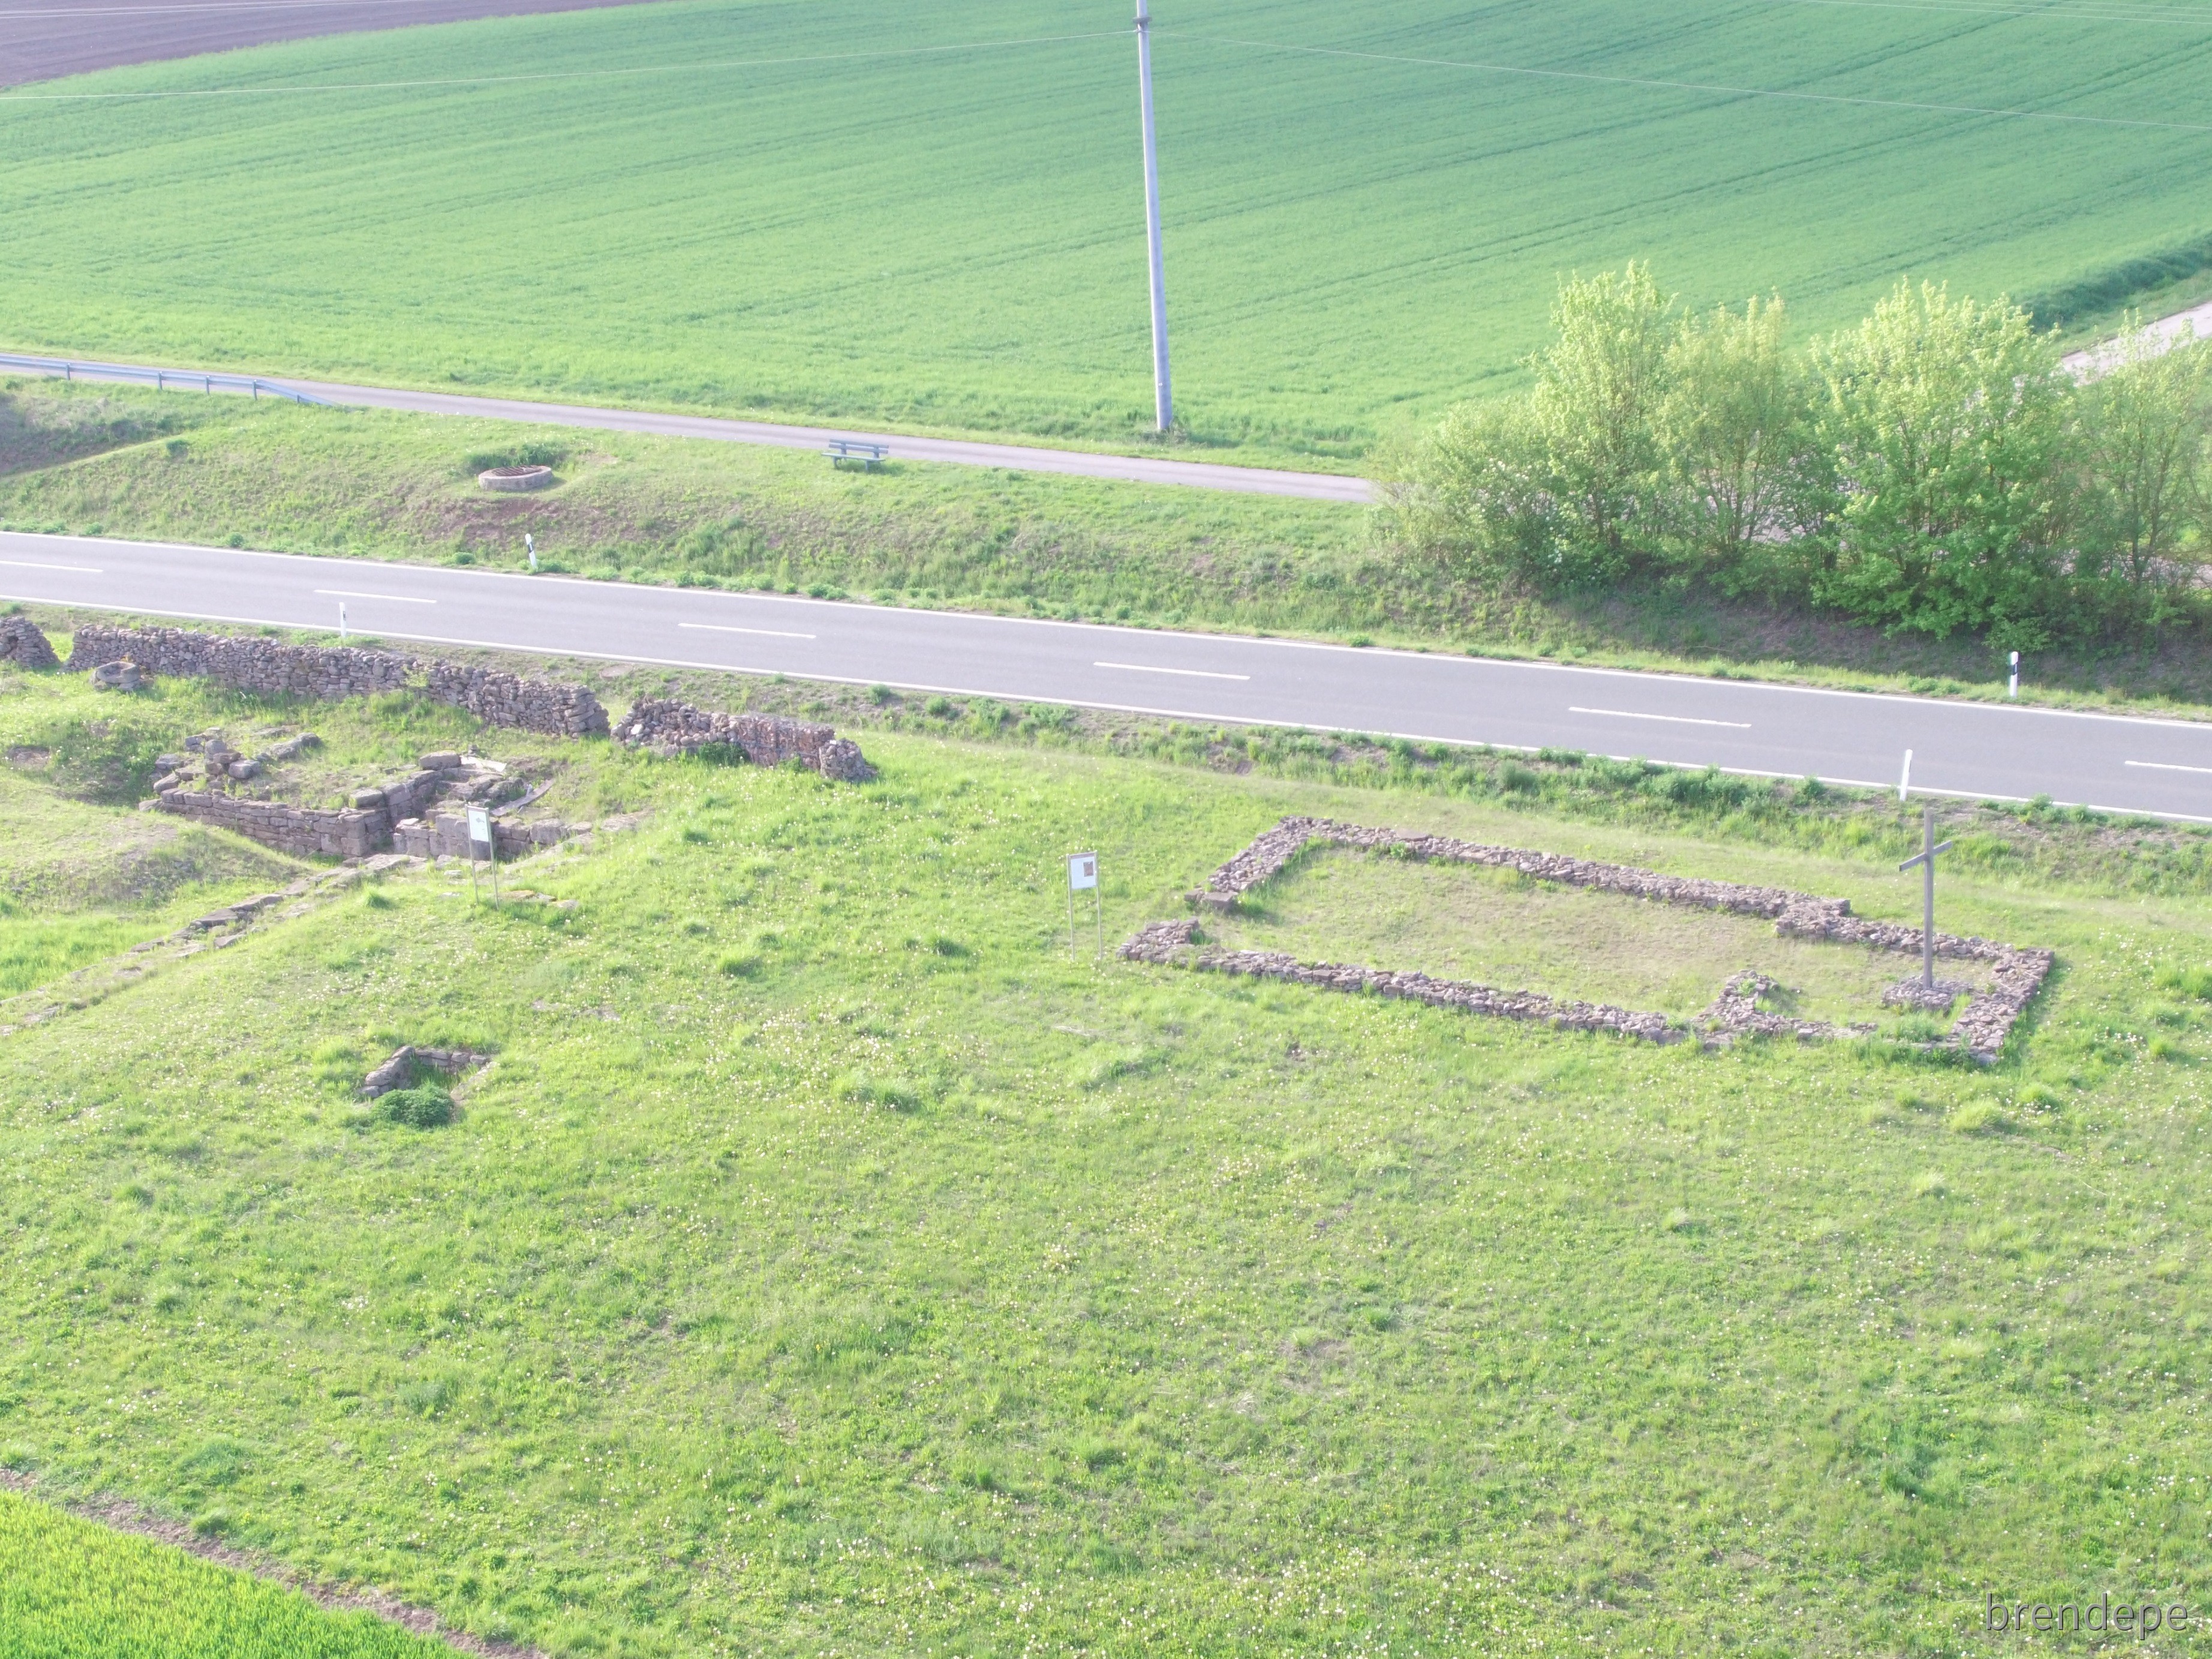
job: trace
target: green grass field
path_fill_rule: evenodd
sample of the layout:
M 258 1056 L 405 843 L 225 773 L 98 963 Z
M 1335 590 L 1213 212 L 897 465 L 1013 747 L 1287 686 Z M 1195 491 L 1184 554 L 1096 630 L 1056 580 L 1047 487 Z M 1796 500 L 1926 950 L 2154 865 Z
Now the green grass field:
M 1686 1022 L 1704 1012 L 1734 973 L 1753 968 L 1780 980 L 1787 994 L 1779 1006 L 1800 1019 L 1886 1024 L 1881 993 L 1917 969 L 1917 962 L 1892 952 L 1776 937 L 1771 924 L 1755 918 L 1704 913 L 1532 881 L 1512 871 L 1414 863 L 1334 849 L 1309 854 L 1296 867 L 1243 896 L 1235 915 L 1206 926 L 1206 942 L 1230 948 L 1286 951 L 1302 959 L 1424 972 L 1511 989 L 1658 1012 Z M 1990 980 L 1975 963 L 1945 964 L 1945 975 L 1985 988 Z
M 196 1559 L 175 1547 L 118 1534 L 96 1523 L 64 1516 L 46 1505 L 0 1490 L 0 1659 L 434 1659 L 453 1650 L 441 1644 L 414 1637 L 367 1612 L 326 1613 L 297 1593 Z
M 2212 962 L 2212 897 L 2197 859 L 2147 896 L 2123 826 L 2054 825 L 2117 853 L 2056 883 L 1974 838 L 1944 890 L 1950 926 L 2057 949 L 2061 965 L 2014 1054 L 1987 1073 L 1850 1047 L 1670 1050 L 1068 955 L 1059 856 L 1099 848 L 1109 939 L 1176 908 L 1176 894 L 1285 811 L 1313 811 L 1849 896 L 1868 915 L 1911 915 L 1893 809 L 1797 823 L 1730 785 L 1572 797 L 1502 783 L 1492 762 L 1389 792 L 969 740 L 927 724 L 866 734 L 883 778 L 865 788 L 562 745 L 564 811 L 649 809 L 644 828 L 511 873 L 579 908 L 495 913 L 434 872 L 390 878 L 0 1042 L 0 1457 L 51 1493 L 119 1496 L 325 1578 L 374 1584 L 465 1627 L 573 1654 L 1952 1653 L 1972 1644 L 1986 1594 L 2197 1601 L 2212 1584 L 2204 1529 L 2205 1095 L 2212 1008 L 2159 975 Z M 375 1121 L 349 1090 L 394 1042 L 445 1038 L 497 1049 L 444 1128 Z M 399 698 L 315 713 L 338 762 L 453 729 Z M 77 680 L 0 680 L 0 738 L 118 716 Z M 299 717 L 175 683 L 141 707 L 143 744 L 160 724 Z M 125 816 L 57 787 L 52 812 Z
M 109 73 L 0 99 L 0 237 L 9 251 L 8 344 L 159 360 L 1123 443 L 1151 413 L 1133 58 L 1123 5 L 969 0 L 923 9 L 872 1 L 716 0 L 330 40 Z M 2204 269 L 2212 228 L 2199 188 L 2212 144 L 2200 94 L 2212 52 L 2212 12 L 2197 0 L 1996 9 L 1697 0 L 1660 15 L 1621 0 L 1439 9 L 1407 0 L 1179 0 L 1161 15 L 1158 58 L 1169 280 L 1182 412 L 1193 439 L 1261 458 L 1356 459 L 1381 434 L 1508 380 L 1540 338 L 1556 276 L 1642 257 L 1698 303 L 1781 289 L 1806 329 L 1852 321 L 1902 273 L 2045 300 L 2077 317 Z M 2023 119 L 1898 105 L 1972 106 L 2142 124 Z M 283 88 L 238 96 L 109 97 Z

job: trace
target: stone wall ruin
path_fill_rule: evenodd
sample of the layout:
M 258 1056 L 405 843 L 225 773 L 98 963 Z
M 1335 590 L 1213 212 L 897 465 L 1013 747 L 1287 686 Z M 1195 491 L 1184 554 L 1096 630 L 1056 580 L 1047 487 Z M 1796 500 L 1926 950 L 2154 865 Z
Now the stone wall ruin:
M 1338 845 L 1413 859 L 1512 869 L 1529 878 L 1659 902 L 1770 919 L 1778 935 L 1917 955 L 1923 942 L 1920 928 L 1853 917 L 1848 901 L 1781 889 L 1672 876 L 1656 871 L 1294 815 L 1262 833 L 1184 897 L 1194 908 L 1223 913 L 1235 910 L 1242 895 L 1280 873 L 1310 845 Z M 1199 945 L 1196 921 L 1151 923 L 1121 947 L 1124 958 L 1402 997 L 1502 1017 L 1541 1020 L 1571 1030 L 1604 1029 L 1663 1042 L 1687 1034 L 1663 1016 L 1358 967 L 1302 963 L 1283 952 L 1210 951 Z M 1973 997 L 1943 1041 L 1984 1063 L 1992 1062 L 2054 964 L 2052 951 L 1939 933 L 1933 940 L 1936 957 L 1986 963 L 1995 984 Z M 1758 998 L 1772 985 L 1760 975 L 1735 975 L 1697 1023 L 1713 1042 L 1759 1034 L 1820 1040 L 1868 1034 L 1872 1029 L 1794 1021 L 1758 1009 Z M 1890 999 L 1910 1006 L 1915 1000 L 1901 982 Z

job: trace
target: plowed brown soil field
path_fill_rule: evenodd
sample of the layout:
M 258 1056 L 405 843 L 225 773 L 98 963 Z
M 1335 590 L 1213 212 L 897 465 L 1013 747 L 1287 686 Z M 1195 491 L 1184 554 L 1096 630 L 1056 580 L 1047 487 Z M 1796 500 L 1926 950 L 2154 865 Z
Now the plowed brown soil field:
M 583 9 L 626 0 L 0 0 L 0 86 L 10 86 L 118 66 L 325 35 L 477 18 Z

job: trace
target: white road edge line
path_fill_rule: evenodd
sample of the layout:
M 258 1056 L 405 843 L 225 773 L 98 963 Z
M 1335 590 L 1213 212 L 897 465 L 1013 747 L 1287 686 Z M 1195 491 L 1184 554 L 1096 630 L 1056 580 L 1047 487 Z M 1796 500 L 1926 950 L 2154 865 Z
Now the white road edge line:
M 1570 706 L 1568 712 L 1577 714 L 1736 729 L 1752 729 L 1749 723 L 1633 712 L 1594 708 Z
M 2208 775 L 2212 775 L 2212 767 L 2193 766 L 2130 760 L 2123 763 L 2127 767 Z
M 1098 668 L 1229 681 L 1249 682 L 1250 675 L 1189 670 L 1114 662 L 1097 661 L 1092 666 Z
M 751 674 L 764 678 L 782 671 L 616 653 L 525 645 L 505 641 L 378 632 L 415 641 L 520 652 L 525 654 Z M 1073 707 L 1219 723 L 1225 718 L 1219 714 L 1066 698 L 1037 697 L 1029 693 L 892 681 L 894 690 L 1020 701 L 1042 701 Z M 1459 749 L 1540 754 L 1541 747 L 1477 738 L 1383 730 L 1355 735 L 1436 744 Z M 2212 824 L 2212 817 L 2094 803 L 2053 800 L 2052 805 L 2105 812 L 2118 817 Z M 314 625 L 264 617 L 164 610 L 157 614 L 183 619 L 279 627 L 308 633 L 328 632 Z M 54 601 L 41 596 L 0 593 L 0 599 L 31 603 L 70 603 L 96 611 L 145 615 L 141 606 L 95 601 Z M 2026 799 L 1988 791 L 1970 791 L 1922 786 L 1919 793 L 1950 799 L 2026 803 Z M 1253 715 L 1237 719 L 1237 724 L 1299 732 L 1320 730 L 1313 723 Z M 1609 759 L 1690 771 L 1712 770 L 1707 763 L 1614 755 Z M 1719 767 L 1723 775 L 1791 781 L 1807 775 L 1748 768 Z M 1832 786 L 1887 792 L 1893 785 L 1830 775 L 1819 780 Z M 858 686 L 886 682 L 817 672 L 799 676 L 810 681 Z
M 818 637 L 814 634 L 723 625 L 678 623 L 678 629 L 811 641 Z
M 0 560 L 0 565 L 9 568 L 77 574 L 104 574 L 103 570 L 93 568 L 57 564 Z
M 314 591 L 318 595 L 392 602 L 435 605 L 438 600 L 409 596 L 398 596 L 348 590 L 331 590 L 318 589 Z
M 1003 615 L 981 611 L 951 611 L 893 605 L 857 606 L 881 613 L 1032 628 L 1140 634 L 1149 640 L 1182 640 L 1209 645 L 1230 643 L 1420 660 L 1486 670 L 1522 669 L 1590 677 L 1696 684 L 1705 689 L 1855 699 L 2024 716 L 2045 716 L 2202 732 L 2212 730 L 2212 720 L 2121 714 L 2034 704 L 1809 685 L 1785 681 L 1717 679 L 1684 670 L 1603 668 L 1535 659 L 1475 656 L 1382 647 L 1357 647 L 1325 641 L 1166 629 L 1135 629 L 1113 623 Z M 598 587 L 619 586 L 629 591 L 696 599 L 713 597 L 816 607 L 851 603 L 757 592 L 659 589 L 640 584 L 600 582 L 591 578 L 488 569 L 457 570 L 410 565 L 400 561 L 371 561 L 423 574 L 477 580 L 498 580 Z M 307 562 L 331 562 L 327 556 L 287 554 L 267 550 L 211 548 L 199 544 L 131 541 L 115 538 L 56 537 L 32 531 L 0 534 L 20 539 L 64 543 L 89 541 L 123 551 L 171 551 Z M 92 602 L 54 599 L 49 596 L 2 596 L 31 603 L 63 604 Z M 249 619 L 162 611 L 190 619 L 243 621 Z M 312 623 L 276 624 L 313 629 Z M 2121 810 L 2081 803 L 2100 811 Z M 611 660 L 647 660 L 610 656 Z M 131 606 L 95 607 L 127 611 Z M 1893 788 L 1892 783 L 1866 787 Z

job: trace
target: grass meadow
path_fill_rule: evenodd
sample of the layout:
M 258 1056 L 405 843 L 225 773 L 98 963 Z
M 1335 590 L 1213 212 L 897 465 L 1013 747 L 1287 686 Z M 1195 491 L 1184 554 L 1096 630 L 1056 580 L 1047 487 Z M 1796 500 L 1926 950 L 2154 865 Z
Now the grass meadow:
M 173 1546 L 118 1534 L 91 1521 L 63 1516 L 33 1500 L 0 1490 L 0 1654 L 6 1659 L 439 1659 L 453 1651 L 442 1644 L 414 1637 L 367 1612 L 326 1613 L 301 1595 L 192 1558 Z
M 1947 925 L 2057 949 L 2060 967 L 2003 1063 L 1981 1072 L 1870 1046 L 1667 1049 L 1071 954 L 1059 859 L 1097 847 L 1109 940 L 1176 908 L 1176 895 L 1285 811 L 1317 811 L 1849 896 L 1868 915 L 1911 915 L 1918 889 L 1893 869 L 1904 820 L 1771 819 L 1743 787 L 1631 791 L 1604 812 L 1481 759 L 1422 788 L 1373 789 L 1000 742 L 922 724 L 865 734 L 882 777 L 865 787 L 556 744 L 562 816 L 644 811 L 642 826 L 509 872 L 577 908 L 479 907 L 450 873 L 395 874 L 0 1041 L 0 1459 L 53 1498 L 119 1498 L 318 1578 L 376 1586 L 468 1629 L 566 1654 L 1956 1653 L 1990 1595 L 2196 1602 L 2205 1595 L 2206 1065 L 2212 1063 L 2212 896 L 2197 858 L 2144 893 L 2147 863 L 2077 859 L 2071 880 L 1973 847 L 1945 878 Z M 0 679 L 0 737 L 15 744 L 105 721 L 119 764 L 175 731 L 300 723 L 300 710 L 173 682 L 125 713 L 70 678 Z M 497 1053 L 438 1129 L 378 1121 L 350 1091 L 398 1041 L 474 1042 Z M 313 710 L 337 761 L 460 738 L 459 717 L 398 697 Z M 122 795 L 46 771 L 51 813 L 135 825 Z M 3 1510 L 0 1551 L 73 1552 Z M 483 732 L 485 753 L 546 742 Z
M 337 38 L 114 71 L 0 96 L 0 234 L 9 252 L 7 345 L 456 387 L 1124 444 L 1151 416 L 1141 191 L 1127 7 L 1060 0 L 955 0 L 927 9 L 874 0 L 684 0 L 677 3 Z M 1407 0 L 1180 0 L 1160 15 L 1157 61 L 1168 278 L 1181 414 L 1190 442 L 1243 457 L 1341 465 L 1449 401 L 1511 382 L 1540 336 L 1556 277 L 1643 258 L 1698 304 L 1780 289 L 1804 329 L 1854 321 L 1901 273 L 2035 299 L 2051 317 L 2105 315 L 2130 294 L 2203 282 L 2212 237 L 2199 187 L 2212 146 L 2199 95 L 2212 50 L 2212 12 L 2197 0 L 1994 9 L 1691 0 L 1661 15 L 1623 0 L 1439 8 Z

